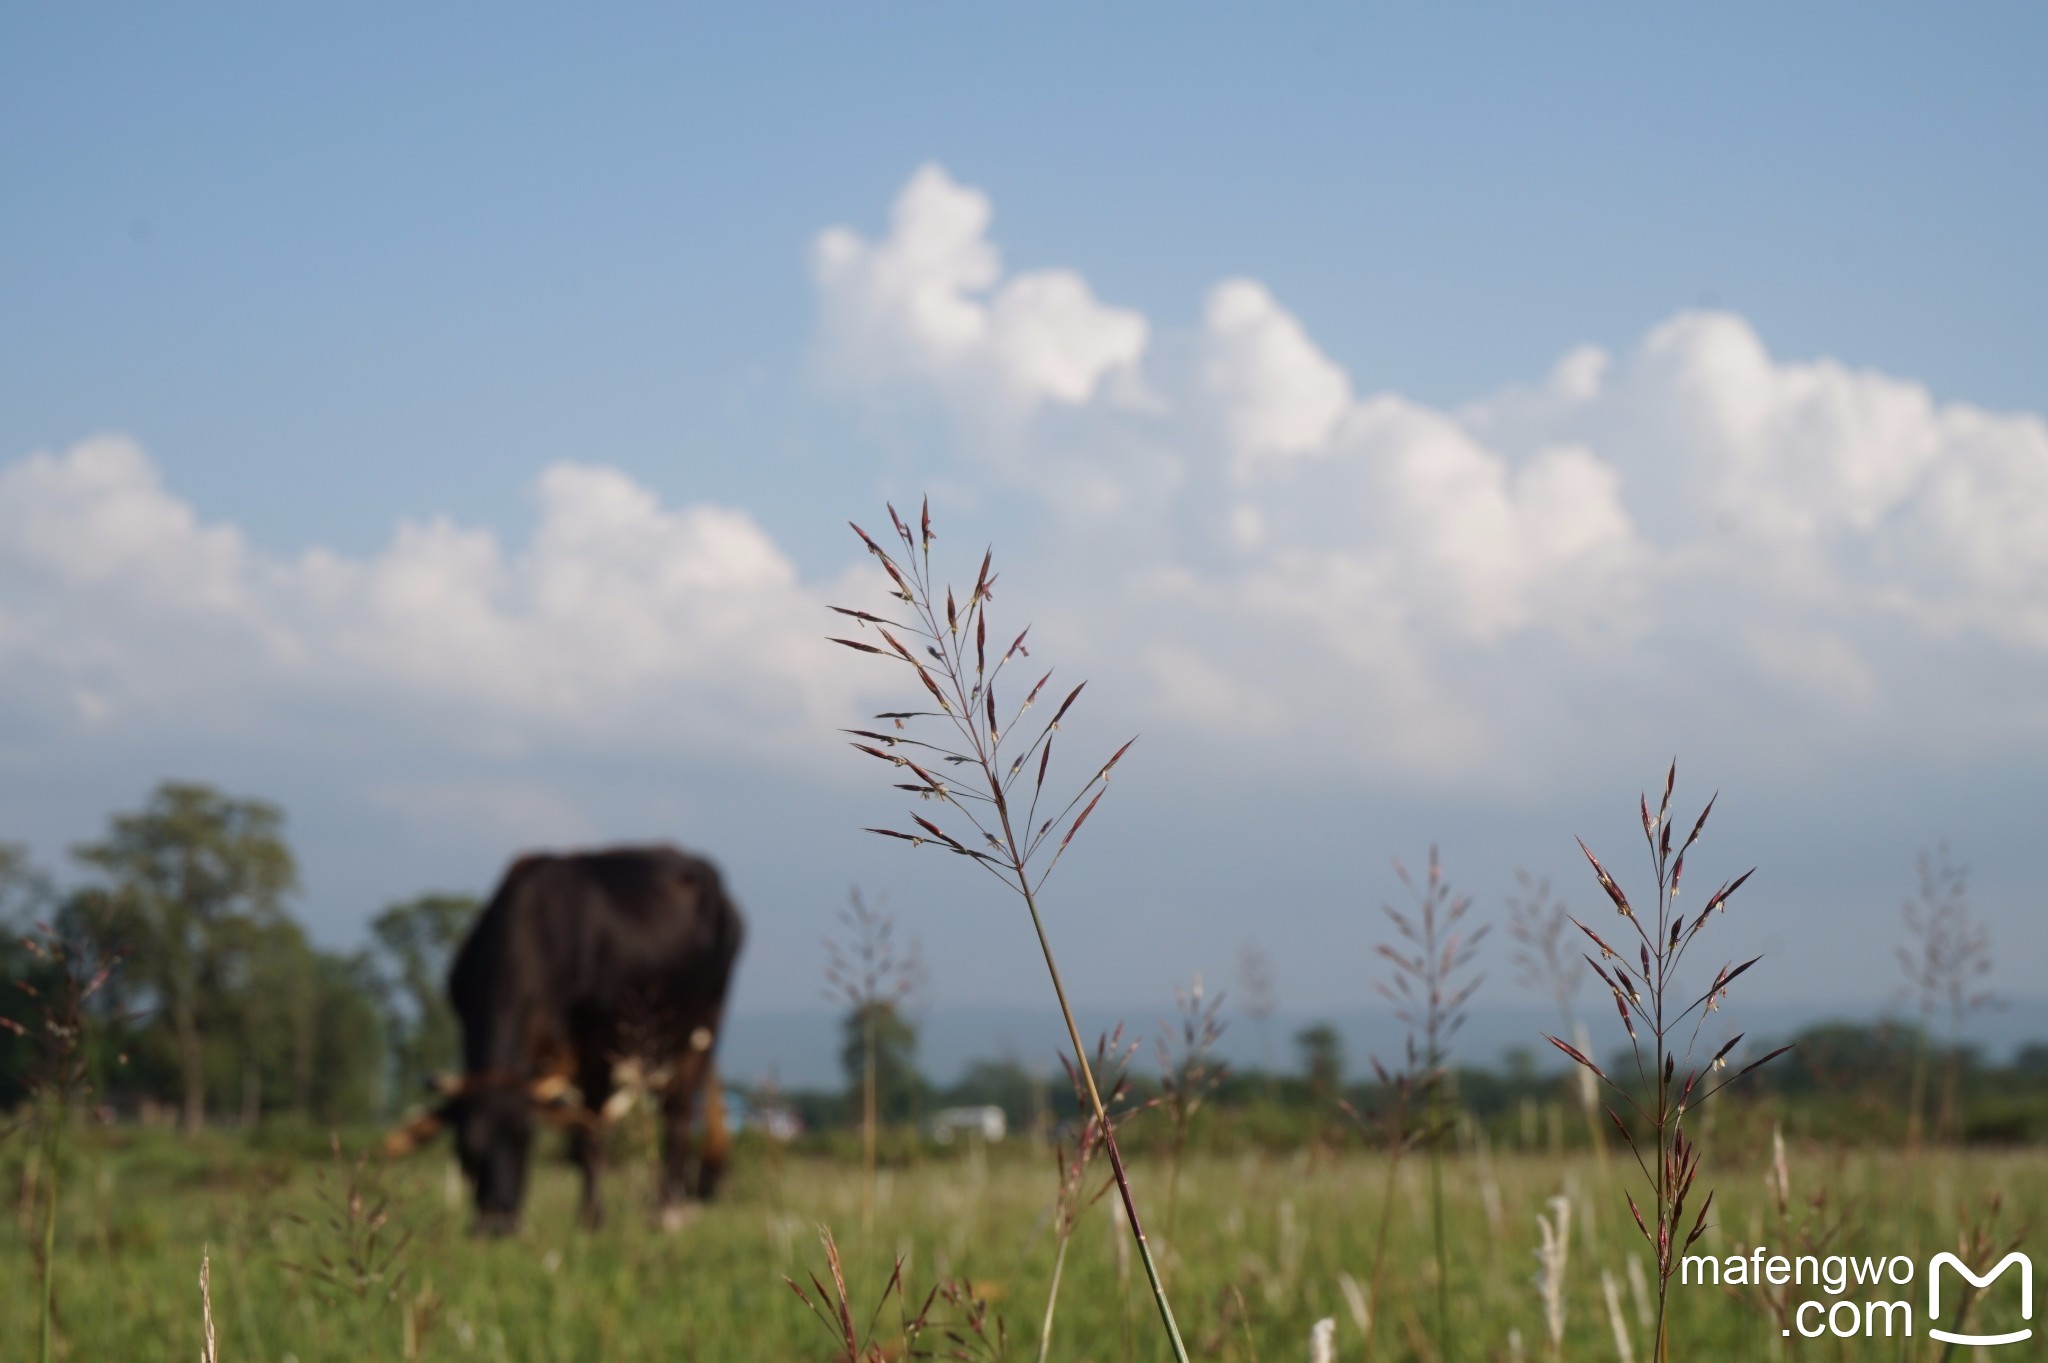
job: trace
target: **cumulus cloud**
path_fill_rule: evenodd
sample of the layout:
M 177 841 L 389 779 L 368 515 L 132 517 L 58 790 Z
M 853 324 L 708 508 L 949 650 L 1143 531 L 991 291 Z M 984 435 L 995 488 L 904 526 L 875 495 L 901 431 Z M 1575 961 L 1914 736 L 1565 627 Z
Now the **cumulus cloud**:
M 1638 481 L 1662 524 L 1667 564 L 1748 579 L 1751 589 L 1793 594 L 1837 612 L 1899 612 L 1932 631 L 1984 630 L 2031 648 L 2048 648 L 2048 425 L 2036 414 L 1994 414 L 1964 403 L 1938 404 L 1922 384 L 1828 360 L 1776 360 L 1747 321 L 1725 313 L 1686 313 L 1661 324 L 1617 364 L 1596 352 L 1580 352 L 1540 393 L 1516 392 L 1471 407 L 1461 418 L 1474 435 L 1511 451 L 1562 439 L 1604 451 Z
M 1310 341 L 1308 331 L 1259 284 L 1248 278 L 1233 278 L 1211 289 L 1202 325 L 1202 384 L 1219 411 L 1238 476 L 1247 477 L 1264 460 L 1288 454 L 1312 454 L 1323 449 L 1352 401 L 1352 380 Z
M 1197 328 L 1158 335 L 1133 316 L 1124 346 L 1074 350 L 1088 383 L 1008 382 L 1042 401 L 978 406 L 953 437 L 971 456 L 995 444 L 1084 472 L 1098 489 L 1066 532 L 1061 562 L 1085 554 L 1093 638 L 1112 641 L 1163 713 L 1305 756 L 1331 753 L 1328 741 L 1289 749 L 1336 714 L 1371 710 L 1342 750 L 1402 766 L 1497 759 L 1512 729 L 1566 737 L 1589 690 L 1645 708 L 1714 674 L 1713 701 L 1728 702 L 1728 668 L 1746 667 L 1759 706 L 1840 700 L 1831 722 L 1887 724 L 1888 677 L 1927 665 L 1908 641 L 1981 637 L 2038 669 L 2048 648 L 2048 423 L 1937 400 L 1919 383 L 1825 359 L 1783 360 L 1737 315 L 1690 311 L 1663 322 L 1619 356 L 1594 345 L 1568 351 L 1542 379 L 1445 411 L 1390 393 L 1359 392 L 1351 376 L 1264 285 L 1240 277 L 1211 288 Z M 873 342 L 875 370 L 841 369 L 856 386 L 919 389 L 943 405 L 974 389 L 961 375 L 1002 355 L 995 310 L 974 301 L 1001 281 L 986 197 L 927 166 L 901 194 L 891 236 L 873 246 L 839 229 L 819 239 L 823 340 L 840 353 L 851 335 Z M 1101 400 L 1109 371 L 1151 400 L 1140 410 Z M 1985 735 L 2007 720 L 2038 729 L 2039 715 L 1978 715 L 1953 722 Z M 1099 308 L 1079 275 L 1064 274 L 1082 317 Z M 1046 496 L 1057 519 L 1075 514 L 1073 500 Z
M 246 554 L 240 533 L 231 526 L 202 526 L 191 508 L 166 494 L 157 471 L 140 448 L 127 440 L 106 438 L 83 442 L 63 456 L 40 452 L 0 471 L 0 537 L 18 566 L 83 589 L 117 591 L 170 610 L 195 609 L 233 616 L 247 607 Z
M 905 186 L 879 239 L 834 227 L 814 243 L 821 355 L 848 390 L 920 401 L 955 418 L 922 475 L 968 502 L 997 487 L 1028 489 L 1035 514 L 993 524 L 1011 582 L 1030 580 L 1042 638 L 1200 741 L 1254 745 L 1280 765 L 1400 775 L 1538 770 L 1597 733 L 1664 744 L 1676 706 L 1745 733 L 2008 745 L 2048 738 L 2036 677 L 2048 682 L 2048 423 L 1936 399 L 1919 383 L 1830 361 L 1775 357 L 1744 319 L 1715 311 L 1676 315 L 1623 349 L 1573 348 L 1543 376 L 1450 410 L 1362 387 L 1265 286 L 1244 278 L 1215 285 L 1195 325 L 1177 333 L 1102 302 L 1074 270 L 1004 272 L 987 195 L 927 166 Z M 617 469 L 563 462 L 536 481 L 534 529 L 520 540 L 446 516 L 405 521 L 376 554 L 268 554 L 179 498 L 135 441 L 104 437 L 0 466 L 0 675 L 14 704 L 101 734 L 152 713 L 233 725 L 283 704 L 392 721 L 491 752 L 563 738 L 589 749 L 809 753 L 888 679 L 820 646 L 823 601 L 873 598 L 865 579 L 812 583 L 743 509 L 669 505 Z M 1994 659 L 2000 686 L 1971 688 Z
M 1263 459 L 1322 451 L 1352 401 L 1348 376 L 1315 346 L 1298 320 L 1278 305 L 1266 288 L 1252 280 L 1236 279 L 1217 285 L 1209 295 L 1202 338 L 1202 380 L 1219 413 L 1240 476 L 1252 472 Z
M 1118 376 L 1132 373 L 1146 350 L 1149 328 L 1142 315 L 1100 303 L 1082 277 L 1068 269 L 1048 269 L 1005 276 L 999 252 L 987 235 L 993 211 L 987 194 L 958 184 L 940 167 L 929 164 L 915 174 L 896 199 L 887 236 L 872 242 L 846 226 L 823 230 L 812 245 L 812 268 L 824 308 L 823 348 L 829 371 L 855 385 L 924 383 L 963 406 L 995 405 L 1022 412 L 1043 404 L 1075 406 L 1097 399 Z
M 371 699 L 434 715 L 453 737 L 595 735 L 681 748 L 769 749 L 845 714 L 858 680 L 819 643 L 822 597 L 747 513 L 710 504 L 671 508 L 617 469 L 565 463 L 546 469 L 536 487 L 537 524 L 528 543 L 510 550 L 495 533 L 442 518 L 401 524 L 382 553 L 355 559 L 316 549 L 288 559 L 253 553 L 235 527 L 208 523 L 166 487 L 146 452 L 132 440 L 108 436 L 0 468 L 0 672 L 71 698 L 80 719 L 105 724 L 131 712 L 231 712 L 285 695 L 347 706 Z

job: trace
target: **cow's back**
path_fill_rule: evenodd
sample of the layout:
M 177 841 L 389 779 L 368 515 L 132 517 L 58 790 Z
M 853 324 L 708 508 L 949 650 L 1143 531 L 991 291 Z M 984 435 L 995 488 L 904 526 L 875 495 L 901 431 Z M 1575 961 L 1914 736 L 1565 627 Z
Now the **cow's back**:
M 464 1027 L 467 1067 L 473 1072 L 530 1068 L 536 1048 L 604 1046 L 656 1050 L 679 1044 L 699 1028 L 716 1028 L 743 935 L 741 920 L 712 864 L 667 845 L 523 857 L 510 868 L 450 969 L 450 994 Z

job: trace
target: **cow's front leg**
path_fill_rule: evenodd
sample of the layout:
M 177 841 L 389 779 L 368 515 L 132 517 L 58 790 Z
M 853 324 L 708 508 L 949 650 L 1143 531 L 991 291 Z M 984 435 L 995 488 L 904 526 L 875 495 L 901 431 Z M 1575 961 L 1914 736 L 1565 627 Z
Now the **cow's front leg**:
M 580 1169 L 582 1180 L 579 1221 L 584 1230 L 595 1230 L 603 1226 L 604 1208 L 600 1188 L 603 1160 L 603 1132 L 595 1113 L 586 1111 L 571 1132 L 569 1140 L 571 1157 Z
M 605 1220 L 601 1192 L 606 1126 L 603 1114 L 614 1084 L 610 1064 L 581 1066 L 579 1084 L 583 1102 L 570 1133 L 570 1153 L 582 1174 L 582 1192 L 579 1215 L 580 1224 L 587 1230 L 597 1230 Z
M 662 1172 L 659 1199 L 661 1216 L 665 1225 L 679 1225 L 691 1191 L 689 1167 L 692 1126 L 695 1108 L 696 1084 L 687 1082 L 672 1082 L 662 1095 Z

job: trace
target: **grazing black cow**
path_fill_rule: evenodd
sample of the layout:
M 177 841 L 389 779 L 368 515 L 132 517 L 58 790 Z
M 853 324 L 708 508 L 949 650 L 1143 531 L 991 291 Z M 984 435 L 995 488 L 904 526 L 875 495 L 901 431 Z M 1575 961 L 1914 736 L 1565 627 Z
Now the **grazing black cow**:
M 605 1125 L 621 1108 L 618 1080 L 624 1072 L 637 1076 L 660 1109 L 663 1133 L 663 1212 L 679 1212 L 686 1198 L 713 1196 L 730 1148 L 712 1059 L 732 971 L 743 937 L 743 923 L 711 863 L 667 846 L 523 857 L 511 867 L 452 964 L 448 988 L 464 1032 L 465 1071 L 435 1116 L 453 1128 L 460 1162 L 474 1188 L 478 1229 L 499 1234 L 517 1227 L 536 1119 L 555 1119 L 570 1127 L 572 1152 L 583 1171 L 582 1220 L 593 1227 L 603 1215 L 598 1188 Z M 692 1171 L 689 1153 L 693 1109 L 700 1093 L 705 1096 L 704 1137 Z

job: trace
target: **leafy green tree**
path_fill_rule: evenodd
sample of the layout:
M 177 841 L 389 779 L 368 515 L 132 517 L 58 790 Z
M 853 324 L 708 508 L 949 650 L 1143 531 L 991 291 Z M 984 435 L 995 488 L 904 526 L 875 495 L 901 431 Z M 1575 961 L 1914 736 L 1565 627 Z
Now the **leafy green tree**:
M 297 885 L 295 862 L 283 836 L 283 811 L 266 801 L 231 798 L 203 785 L 165 781 L 138 812 L 113 816 L 105 839 L 76 848 L 76 855 L 104 879 L 93 909 L 98 929 L 129 948 L 128 972 L 149 993 L 169 1037 L 179 1077 L 184 1127 L 195 1130 L 204 1124 L 207 1100 L 209 1027 L 247 1025 L 236 994 L 256 931 L 282 919 L 284 899 Z
M 318 1080 L 308 1092 L 308 1114 L 324 1123 L 360 1119 L 383 1106 L 388 1034 L 383 1016 L 376 1003 L 378 984 L 376 965 L 367 952 L 345 954 L 317 950 L 310 956 L 309 991 L 313 1024 L 306 1048 Z
M 1321 1104 L 1333 1100 L 1340 1091 L 1345 1065 L 1341 1035 L 1329 1023 L 1316 1023 L 1297 1032 L 1295 1041 L 1312 1101 Z
M 926 1085 L 916 1066 L 917 1029 L 892 1000 L 876 999 L 850 1008 L 841 1023 L 842 1041 L 840 1057 L 853 1103 L 860 1101 L 864 1083 L 871 1075 L 876 1112 L 883 1121 L 906 1121 L 916 1114 Z M 867 1057 L 872 1056 L 872 1071 Z
M 12 927 L 25 926 L 51 901 L 52 895 L 48 880 L 33 864 L 26 848 L 18 844 L 0 842 L 0 922 Z
M 972 1061 L 953 1085 L 934 1096 L 935 1105 L 962 1106 L 991 1104 L 1002 1107 L 1009 1121 L 1021 1129 L 1033 1128 L 1049 1109 L 1049 1088 L 1043 1075 L 1035 1075 L 1012 1058 Z
M 460 1027 L 446 994 L 446 978 L 453 957 L 475 920 L 481 906 L 473 896 L 435 892 L 389 906 L 371 922 L 376 959 L 372 968 L 377 995 L 385 1001 L 386 1025 L 396 1069 L 396 1092 L 403 1095 L 416 1092 L 429 1075 L 460 1066 Z
M 26 849 L 16 844 L 0 843 L 0 981 L 27 984 L 41 994 L 50 985 L 48 963 L 29 953 L 22 940 L 36 918 L 45 911 L 50 898 L 48 882 L 31 863 Z M 24 989 L 0 986 L 0 1042 L 0 1111 L 11 1111 L 29 1096 L 32 1047 L 24 1031 L 32 1023 L 33 997 Z
M 313 1111 L 316 1082 L 315 1042 L 322 1000 L 315 986 L 316 952 L 299 924 L 281 915 L 263 920 L 249 919 L 222 926 L 221 938 L 227 974 L 221 996 L 211 1001 L 211 1011 L 240 1034 L 239 1056 L 220 1056 L 223 1061 L 239 1060 L 243 1126 L 254 1126 L 267 1107 L 279 1107 L 278 1095 L 288 1096 L 290 1108 L 303 1116 Z

